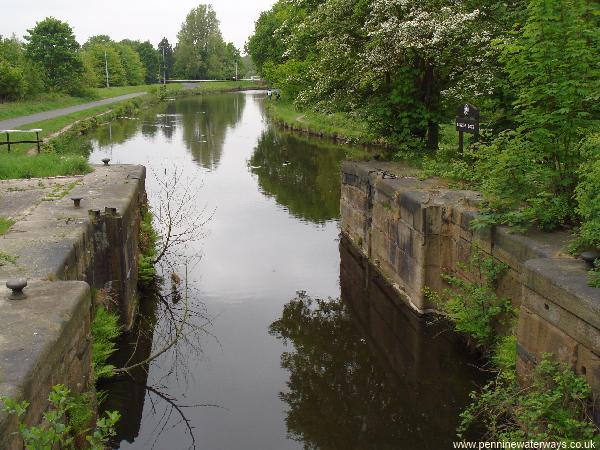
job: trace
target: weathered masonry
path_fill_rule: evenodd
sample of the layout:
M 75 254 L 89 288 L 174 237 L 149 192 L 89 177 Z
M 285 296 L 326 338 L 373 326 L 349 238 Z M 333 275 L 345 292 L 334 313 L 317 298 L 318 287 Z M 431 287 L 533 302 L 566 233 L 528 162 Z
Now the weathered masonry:
M 381 163 L 348 163 L 343 164 L 341 202 L 342 230 L 390 283 L 404 300 L 419 314 L 430 312 L 435 308 L 422 293 L 425 287 L 440 290 L 447 287 L 439 275 L 448 273 L 472 280 L 473 275 L 461 269 L 460 261 L 466 263 L 475 243 L 485 253 L 508 265 L 510 269 L 500 281 L 498 292 L 502 297 L 509 297 L 520 310 L 517 335 L 518 343 L 518 370 L 522 375 L 547 352 L 554 354 L 558 359 L 569 364 L 589 381 L 595 393 L 600 394 L 600 290 L 587 286 L 585 263 L 568 255 L 565 249 L 570 237 L 568 233 L 545 233 L 511 234 L 504 226 L 475 232 L 470 226 L 481 200 L 480 193 L 447 189 L 435 181 L 390 174 L 393 169 Z
M 111 301 L 110 308 L 119 313 L 122 325 L 126 330 L 132 325 L 137 308 L 138 244 L 141 205 L 145 200 L 145 168 L 141 166 L 97 166 L 92 174 L 80 177 L 64 177 L 48 179 L 14 180 L 0 182 L 0 215 L 17 221 L 0 240 L 0 365 L 0 394 L 19 400 L 31 402 L 25 419 L 28 424 L 38 424 L 48 405 L 47 398 L 52 385 L 64 384 L 74 392 L 82 392 L 93 388 L 91 368 L 91 341 L 90 328 L 93 290 L 104 289 Z M 17 433 L 17 420 L 2 413 L 0 417 L 0 449 L 23 448 Z M 8 300 L 9 291 L 4 286 L 7 279 L 24 278 L 29 280 L 25 289 L 26 299 Z M 72 199 L 80 197 L 79 208 Z

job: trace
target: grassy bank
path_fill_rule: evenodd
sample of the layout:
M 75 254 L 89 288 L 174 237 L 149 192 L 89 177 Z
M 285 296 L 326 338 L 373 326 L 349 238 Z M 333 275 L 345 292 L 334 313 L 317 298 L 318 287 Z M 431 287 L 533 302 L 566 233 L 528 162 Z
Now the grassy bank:
M 264 84 L 260 82 L 245 80 L 241 80 L 237 81 L 226 81 L 206 82 L 198 83 L 198 87 L 191 90 L 194 93 L 211 93 L 226 92 L 246 90 L 257 89 L 261 89 L 266 88 Z
M 310 110 L 300 111 L 290 102 L 283 100 L 272 100 L 266 102 L 266 109 L 269 117 L 282 127 L 311 135 L 332 138 L 350 144 L 358 144 L 374 146 L 385 146 L 385 142 L 373 135 L 370 131 L 367 123 L 344 113 L 327 114 Z
M 158 85 L 142 85 L 138 86 L 129 86 L 91 89 L 91 96 L 81 97 L 75 97 L 64 94 L 45 94 L 35 99 L 14 102 L 0 103 L 0 120 L 5 120 L 17 117 L 29 115 L 42 112 L 74 106 L 94 101 L 115 97 L 126 94 L 140 92 L 150 92 L 156 89 Z M 181 89 L 181 85 L 177 83 L 168 85 L 170 90 L 177 90 Z

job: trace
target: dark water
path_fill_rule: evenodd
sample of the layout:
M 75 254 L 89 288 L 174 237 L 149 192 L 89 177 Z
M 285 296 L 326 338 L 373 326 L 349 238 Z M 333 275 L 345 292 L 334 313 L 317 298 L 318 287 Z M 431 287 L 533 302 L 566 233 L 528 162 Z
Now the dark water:
M 344 240 L 339 240 L 339 164 L 344 155 L 342 149 L 280 132 L 268 125 L 262 111 L 263 93 L 236 93 L 183 99 L 146 111 L 140 119 L 122 119 L 98 130 L 93 140 L 93 163 L 109 155 L 113 162 L 144 164 L 148 168 L 147 191 L 156 210 L 161 178 L 178 175 L 196 195 L 197 208 L 215 212 L 201 241 L 184 246 L 183 255 L 202 253 L 202 260 L 188 269 L 192 303 L 203 313 L 194 319 L 204 326 L 196 341 L 181 344 L 132 374 L 101 386 L 109 392 L 104 408 L 120 410 L 123 416 L 118 428 L 120 448 L 186 449 L 192 446 L 205 450 L 365 449 L 450 449 L 459 412 L 480 375 L 457 339 L 437 326 L 427 325 L 395 300 L 386 287 Z M 125 337 L 115 363 L 130 364 L 161 348 L 168 320 L 163 303 L 148 298 L 142 307 L 142 339 L 135 332 Z M 130 358 L 134 345 L 138 352 Z

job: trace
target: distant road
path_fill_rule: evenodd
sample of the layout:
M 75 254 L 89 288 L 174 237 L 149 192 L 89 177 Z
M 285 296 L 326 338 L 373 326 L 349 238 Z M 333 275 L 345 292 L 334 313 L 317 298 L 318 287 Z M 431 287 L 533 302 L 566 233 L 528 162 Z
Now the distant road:
M 84 110 L 125 100 L 141 96 L 146 94 L 146 92 L 138 92 L 105 99 L 69 107 L 42 112 L 26 116 L 18 117 L 2 121 L 0 121 L 0 130 L 14 129 L 30 123 L 33 123 L 66 115 Z

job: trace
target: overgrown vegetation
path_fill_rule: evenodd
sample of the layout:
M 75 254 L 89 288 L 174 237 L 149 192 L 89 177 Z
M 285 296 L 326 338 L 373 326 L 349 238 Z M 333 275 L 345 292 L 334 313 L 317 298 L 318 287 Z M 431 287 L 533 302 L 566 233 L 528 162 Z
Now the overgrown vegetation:
M 0 236 L 4 235 L 10 228 L 15 222 L 13 219 L 4 217 L 0 217 Z
M 92 349 L 92 361 L 94 380 L 96 381 L 102 378 L 107 378 L 112 377 L 115 367 L 108 363 L 108 359 L 116 350 L 116 345 L 115 341 L 121 332 L 118 322 L 118 316 L 108 311 L 103 305 L 99 305 L 96 309 L 91 328 L 93 340 Z
M 594 441 L 597 446 L 600 441 L 598 431 L 589 414 L 589 401 L 592 391 L 585 379 L 576 375 L 569 366 L 553 361 L 551 355 L 545 355 L 524 385 L 517 383 L 514 374 L 514 360 L 495 359 L 509 367 L 500 367 L 499 375 L 480 390 L 471 393 L 472 404 L 461 414 L 460 437 L 473 424 L 483 423 L 486 431 L 486 438 L 492 441 L 513 442 L 535 441 L 554 442 L 571 442 Z M 516 355 L 516 341 L 508 341 L 515 350 L 510 353 Z
M 467 273 L 476 278 L 475 282 L 465 280 L 457 276 L 445 274 L 441 277 L 452 287 L 439 294 L 431 289 L 426 289 L 425 293 L 450 320 L 456 331 L 468 337 L 479 348 L 485 351 L 495 348 L 499 343 L 498 330 L 510 331 L 515 314 L 510 299 L 498 297 L 495 291 L 499 277 L 508 268 L 504 264 L 495 262 L 492 257 L 485 257 L 479 249 L 473 248 L 468 264 L 461 265 L 462 269 Z
M 526 380 L 518 380 L 516 375 L 517 341 L 514 331 L 515 311 L 509 299 L 501 299 L 496 293 L 497 283 L 506 269 L 506 265 L 495 263 L 492 257 L 484 257 L 481 251 L 475 247 L 472 251 L 469 263 L 461 268 L 477 281 L 467 281 L 455 276 L 443 275 L 443 279 L 452 287 L 439 294 L 427 289 L 426 294 L 445 314 L 456 330 L 466 336 L 489 358 L 497 375 L 482 388 L 470 393 L 471 403 L 462 413 L 458 434 L 461 439 L 470 427 L 484 427 L 486 439 L 491 441 L 510 442 L 539 441 L 570 442 L 590 440 L 600 443 L 600 435 L 589 414 L 591 397 L 591 389 L 586 380 L 575 374 L 571 367 L 555 362 L 550 355 L 545 355 Z
M 153 226 L 153 216 L 148 204 L 144 204 L 141 209 L 141 216 L 139 240 L 139 273 L 138 278 L 141 287 L 150 286 L 156 281 L 157 274 L 155 266 L 155 262 L 157 257 L 157 244 L 159 237 Z
M 18 402 L 5 396 L 0 398 L 3 404 L 2 410 L 19 418 L 19 433 L 23 439 L 25 448 L 32 450 L 52 450 L 58 447 L 62 450 L 75 449 L 77 437 L 83 436 L 91 450 L 104 450 L 109 448 L 108 443 L 110 438 L 115 435 L 115 426 L 120 417 L 119 413 L 115 411 L 107 412 L 106 416 L 98 419 L 93 429 L 90 428 L 93 416 L 89 396 L 83 395 L 74 395 L 63 385 L 57 385 L 52 388 L 48 398 L 51 407 L 43 415 L 42 425 L 36 426 L 28 426 L 22 420 L 30 404 L 26 401 Z
M 323 114 L 344 114 L 358 123 L 368 123 L 369 132 L 364 138 L 382 141 L 395 149 L 395 158 L 417 160 L 426 175 L 440 175 L 485 192 L 486 202 L 480 225 L 506 224 L 524 229 L 533 225 L 545 230 L 579 227 L 580 248 L 598 248 L 600 232 L 599 169 L 600 68 L 596 56 L 600 51 L 600 4 L 586 0 L 547 1 L 541 0 L 486 1 L 418 0 L 281 0 L 260 16 L 247 47 L 259 71 L 268 81 L 282 89 L 284 99 L 293 103 L 297 111 L 286 112 L 284 120 L 294 123 L 298 117 L 315 110 Z M 482 116 L 482 132 L 478 141 L 468 140 L 464 152 L 459 152 L 452 120 L 456 107 L 465 101 L 479 105 Z M 315 128 L 327 131 L 327 125 Z

